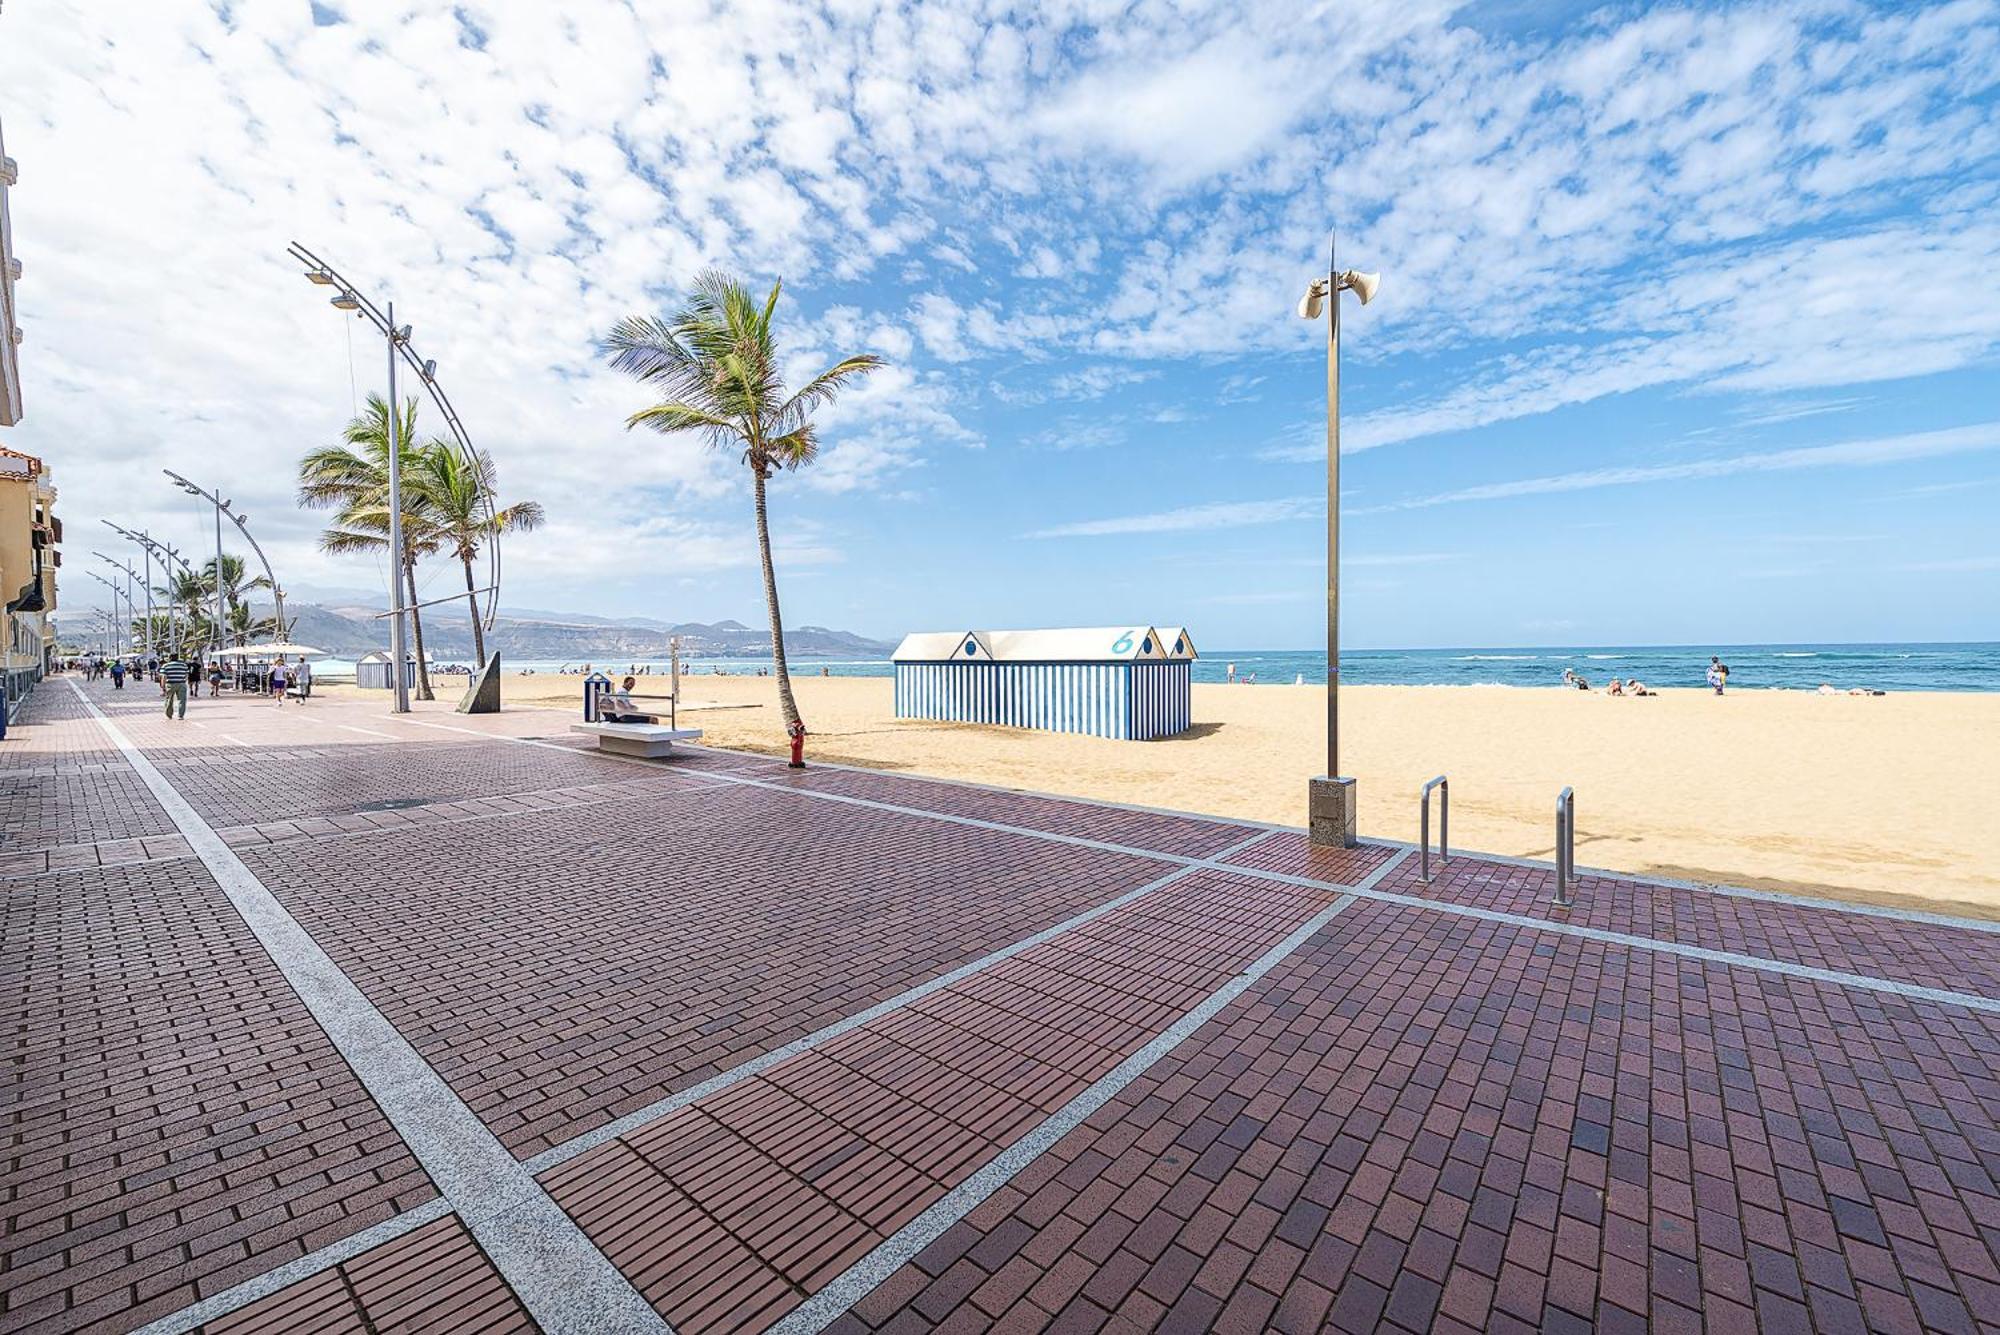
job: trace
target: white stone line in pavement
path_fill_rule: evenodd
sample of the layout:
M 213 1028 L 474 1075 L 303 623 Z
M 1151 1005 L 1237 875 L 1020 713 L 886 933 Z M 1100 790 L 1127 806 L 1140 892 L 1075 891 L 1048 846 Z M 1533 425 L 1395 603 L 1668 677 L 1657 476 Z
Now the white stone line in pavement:
M 246 748 L 250 748 L 250 743 L 227 733 L 217 733 L 223 740 L 237 746 Z
M 893 777 L 904 781 L 948 787 L 967 788 L 1003 796 L 1030 797 L 1089 808 L 1107 808 L 1138 814 L 1154 815 L 1216 824 L 1257 828 L 1272 832 L 1308 833 L 1306 827 L 1233 816 L 1118 801 L 908 772 L 896 772 Z M 728 757 L 751 757 L 770 762 L 777 757 L 702 743 L 689 742 L 676 744 L 712 755 Z M 810 767 L 881 777 L 885 771 L 864 766 L 824 760 L 813 760 Z
M 717 770 L 702 771 L 703 775 L 718 782 L 804 796 L 817 800 L 858 806 L 989 831 L 1019 835 L 1039 840 L 1187 866 L 1200 864 L 1202 858 L 960 815 L 753 778 Z M 576 749 L 532 738 L 507 737 L 413 719 L 400 719 L 410 725 L 449 731 L 576 754 Z M 640 758 L 604 752 L 589 753 L 603 758 L 638 765 L 657 773 L 662 767 Z M 1234 824 L 1209 818 L 1211 824 Z M 1275 833 L 1267 829 L 1259 833 Z
M 384 1243 L 392 1241 L 452 1213 L 452 1207 L 444 1197 L 438 1197 L 392 1217 L 131 1331 L 129 1335 L 180 1335 L 228 1315 Z
M 1638 936 L 1564 922 L 1368 888 L 1354 888 L 1349 892 L 1363 898 L 1455 916 L 1547 932 L 1621 946 L 1850 987 L 1871 990 L 2000 1014 L 2000 999 L 1942 989 L 1655 938 Z M 1254 879 L 1306 886 L 1323 884 L 1313 878 L 1234 864 L 1228 870 Z M 1396 860 L 1401 861 L 1410 850 L 1403 850 Z
M 2000 1000 L 1880 978 L 1647 937 L 1636 936 L 1432 899 L 1371 890 L 1364 897 L 1456 916 L 1462 916 L 1702 960 L 1999 1013 Z M 864 798 L 709 771 L 710 775 L 724 782 L 889 811 L 907 815 L 1185 864 L 1196 860 L 1181 855 L 1124 846 Z M 1253 878 L 1321 888 L 1341 889 L 1338 884 L 1303 876 L 1232 864 L 1226 870 Z M 473 731 L 409 720 L 417 725 L 466 732 Z M 500 738 L 530 745 L 552 745 L 531 739 Z M 647 761 L 613 756 L 655 769 Z M 1387 841 L 1371 840 L 1376 846 L 1397 847 Z M 1413 846 L 1401 845 L 1405 855 Z
M 1202 870 L 1224 870 L 1221 860 L 1266 838 L 1270 831 L 1262 831 L 1202 861 L 1185 865 L 1049 927 L 928 980 L 890 998 L 609 1123 L 558 1144 L 526 1161 L 531 1172 L 537 1175 L 644 1126 L 673 1111 L 706 1098 L 825 1043 L 1063 935 Z
M 1847 914 L 2000 934 L 2000 921 L 1964 917 L 1932 911 L 1829 899 L 1715 882 L 1653 876 L 1604 868 L 1578 867 L 1575 874 L 1578 880 L 1585 878 L 1617 879 L 1632 883 Z M 1552 872 L 1555 864 L 1550 860 L 1482 852 L 1465 855 L 1474 860 Z M 1368 836 L 1359 842 L 1378 847 L 1415 849 L 1417 845 L 1404 841 Z
M 1304 923 L 1126 1059 L 1000 1153 L 767 1330 L 766 1335 L 816 1335 L 991 1196 L 1316 935 L 1357 898 L 1348 892 Z M 1409 855 L 1405 851 L 1365 877 L 1360 888 L 1372 885 Z
M 72 681 L 71 686 L 167 812 L 350 1067 L 535 1320 L 549 1332 L 670 1332 L 670 1327 L 395 1028 L 130 739 Z

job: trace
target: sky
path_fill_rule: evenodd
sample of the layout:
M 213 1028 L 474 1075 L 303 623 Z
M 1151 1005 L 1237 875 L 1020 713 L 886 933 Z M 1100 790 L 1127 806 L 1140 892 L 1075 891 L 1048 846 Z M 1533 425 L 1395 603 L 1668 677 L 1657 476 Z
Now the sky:
M 391 3 L 384 0 L 32 0 L 0 11 L 0 116 L 21 177 L 13 192 L 26 419 L 0 441 L 50 463 L 67 528 L 64 603 L 91 604 L 103 517 L 202 552 L 212 518 L 158 474 L 169 466 L 233 497 L 296 598 L 384 587 L 380 561 L 317 552 L 324 516 L 295 506 L 296 462 L 384 386 L 384 344 L 304 280 L 284 249 L 299 239 L 399 313 L 511 498 L 540 500 L 550 523 L 504 545 L 503 601 L 513 607 L 701 621 L 762 619 L 747 472 L 735 456 L 624 426 L 649 393 L 604 365 L 597 342 L 620 316 L 671 312 L 698 271 L 719 265 L 762 290 L 781 277 L 785 364 L 796 378 L 864 350 L 890 364 L 822 416 L 822 458 L 772 487 L 785 619 L 893 638 L 918 629 L 1184 622 L 1204 646 L 1308 648 L 1324 635 L 1325 331 L 1294 313 L 1337 225 L 1339 265 L 1383 273 L 1379 298 L 1342 314 L 1344 642 L 1357 647 L 1995 639 L 2000 592 L 2000 0 L 1659 6 L 1421 0 L 965 3 Z M 463 585 L 442 562 L 424 573 L 426 598 Z

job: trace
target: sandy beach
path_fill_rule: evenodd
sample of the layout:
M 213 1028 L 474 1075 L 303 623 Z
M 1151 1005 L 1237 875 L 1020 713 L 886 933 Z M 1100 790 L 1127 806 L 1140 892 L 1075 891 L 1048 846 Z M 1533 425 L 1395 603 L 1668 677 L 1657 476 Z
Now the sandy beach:
M 1781 691 L 1669 691 L 1633 700 L 1553 689 L 1360 686 L 1343 692 L 1343 766 L 1359 780 L 1364 835 L 1415 840 L 1419 787 L 1439 771 L 1451 775 L 1453 842 L 1467 849 L 1539 858 L 1551 855 L 1554 796 L 1567 783 L 1577 791 L 1579 865 L 1933 908 L 2000 919 L 2000 850 L 1991 836 L 2000 799 L 2000 695 L 1916 693 L 1864 698 Z M 1314 687 L 1195 685 L 1193 731 L 1175 740 L 1145 743 L 893 718 L 890 679 L 800 677 L 795 682 L 814 758 L 926 775 L 1289 824 L 1304 824 L 1305 780 L 1323 769 L 1323 694 Z M 685 679 L 683 721 L 717 745 L 777 753 L 783 744 L 772 678 L 700 675 Z M 573 705 L 581 696 L 577 678 L 510 674 L 504 687 L 508 705 Z

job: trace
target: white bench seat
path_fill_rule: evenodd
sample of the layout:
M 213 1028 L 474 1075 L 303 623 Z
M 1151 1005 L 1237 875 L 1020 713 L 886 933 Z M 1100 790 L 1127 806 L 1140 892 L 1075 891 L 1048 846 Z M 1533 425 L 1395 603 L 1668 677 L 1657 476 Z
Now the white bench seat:
M 580 722 L 571 724 L 571 730 L 594 736 L 600 750 L 619 754 L 653 757 L 669 754 L 675 741 L 696 741 L 703 735 L 700 729 L 676 728 L 655 724 L 616 722 Z

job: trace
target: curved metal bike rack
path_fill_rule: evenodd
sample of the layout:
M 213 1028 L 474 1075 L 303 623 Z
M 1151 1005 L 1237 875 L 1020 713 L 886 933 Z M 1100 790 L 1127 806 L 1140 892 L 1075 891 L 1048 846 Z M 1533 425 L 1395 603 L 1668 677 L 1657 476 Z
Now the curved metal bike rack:
M 1438 851 L 1440 865 L 1448 861 L 1449 786 L 1447 776 L 1439 775 L 1428 781 L 1423 787 L 1420 802 L 1420 880 L 1426 884 L 1430 883 L 1430 825 L 1431 795 L 1434 789 L 1438 791 L 1440 813 Z
M 1569 907 L 1574 903 L 1573 888 L 1575 877 L 1574 846 L 1575 822 L 1575 807 L 1573 789 L 1565 785 L 1558 797 L 1556 805 L 1556 835 L 1555 858 L 1556 881 L 1554 903 L 1557 907 Z

